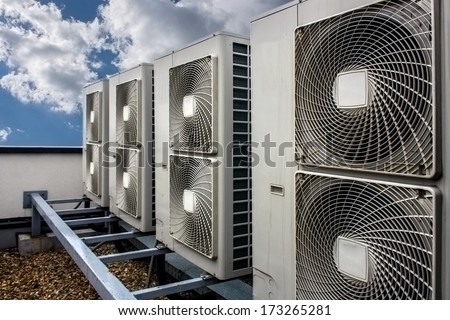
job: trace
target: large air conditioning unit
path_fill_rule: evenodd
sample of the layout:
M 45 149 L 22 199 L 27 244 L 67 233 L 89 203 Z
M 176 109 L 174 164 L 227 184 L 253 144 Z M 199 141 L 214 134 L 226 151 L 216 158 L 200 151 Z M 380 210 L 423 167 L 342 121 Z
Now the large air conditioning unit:
M 155 209 L 154 205 L 155 187 L 155 174 L 153 162 L 154 138 L 154 128 L 153 65 L 149 64 L 141 64 L 135 67 L 119 73 L 109 78 L 111 111 L 110 120 L 110 143 L 108 148 L 111 152 L 110 177 L 110 211 L 135 228 L 141 231 L 155 231 Z
M 108 167 L 104 164 L 107 159 L 107 155 L 103 146 L 108 142 L 109 132 L 109 91 L 108 80 L 102 80 L 85 86 L 83 92 L 84 99 L 83 118 L 83 158 L 82 173 L 84 189 L 84 193 L 99 206 L 106 207 L 109 205 Z
M 261 299 L 433 299 L 450 297 L 449 273 L 450 267 L 448 249 L 445 240 L 450 231 L 448 191 L 450 187 L 450 150 L 444 146 L 449 143 L 450 130 L 446 124 L 450 121 L 449 94 L 441 88 L 448 86 L 449 67 L 445 58 L 449 53 L 448 26 L 450 15 L 450 5 L 447 1 L 416 0 L 309 0 L 294 2 L 254 19 L 251 26 L 252 64 L 252 133 L 254 158 L 262 160 L 253 169 L 253 211 L 259 213 L 253 217 L 254 298 Z
M 156 116 L 159 125 L 156 131 L 156 177 L 158 184 L 156 195 L 157 240 L 204 270 L 220 279 L 226 279 L 251 273 L 252 259 L 251 192 L 250 137 L 250 53 L 249 40 L 238 35 L 219 33 L 155 60 L 155 88 Z

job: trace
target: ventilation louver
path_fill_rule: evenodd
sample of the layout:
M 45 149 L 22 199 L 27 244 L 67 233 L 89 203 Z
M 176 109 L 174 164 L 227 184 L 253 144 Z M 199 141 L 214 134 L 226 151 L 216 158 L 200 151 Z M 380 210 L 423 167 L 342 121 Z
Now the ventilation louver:
M 170 156 L 170 230 L 172 237 L 189 247 L 210 258 L 215 256 L 215 242 L 214 227 L 216 222 L 214 218 L 214 202 L 213 189 L 214 177 L 213 160 L 192 157 L 174 156 Z
M 381 2 L 299 28 L 295 31 L 295 57 L 296 145 L 300 160 L 303 164 L 377 171 L 398 174 L 432 176 L 436 169 L 433 139 L 435 135 L 433 89 L 432 32 L 431 1 L 396 0 Z
M 214 132 L 214 98 L 213 73 L 214 57 L 208 56 L 170 69 L 169 74 L 170 78 L 169 83 L 170 98 L 169 102 L 170 116 L 170 141 L 171 147 L 175 150 L 208 153 L 215 153 L 214 143 L 215 139 Z
M 140 82 L 137 80 L 133 80 L 117 86 L 116 100 L 116 135 L 118 144 L 124 146 L 139 146 L 142 142 L 140 141 L 139 118 L 139 107 L 140 101 L 139 86 Z
M 437 223 L 435 214 L 436 196 L 433 191 L 425 188 L 411 187 L 322 175 L 310 175 L 298 172 L 296 179 L 296 291 L 297 299 L 430 299 L 434 297 L 437 274 L 434 270 L 435 252 L 434 243 L 436 236 L 434 228 Z
M 101 110 L 102 100 L 101 102 L 102 97 L 101 93 L 98 91 L 90 94 L 86 95 L 86 120 L 85 118 L 86 124 L 86 137 L 87 141 L 92 142 L 101 142 L 101 121 L 102 117 Z
M 139 163 L 140 151 L 134 149 L 118 148 L 117 151 L 116 188 L 116 199 L 118 208 L 128 214 L 135 217 L 139 217 L 141 213 L 138 207 L 139 187 Z
M 85 166 L 86 164 L 85 173 L 85 179 L 86 189 L 90 192 L 97 196 L 101 196 L 100 192 L 101 188 L 101 162 L 100 164 L 101 149 L 99 145 L 93 144 L 86 144 L 86 157 Z

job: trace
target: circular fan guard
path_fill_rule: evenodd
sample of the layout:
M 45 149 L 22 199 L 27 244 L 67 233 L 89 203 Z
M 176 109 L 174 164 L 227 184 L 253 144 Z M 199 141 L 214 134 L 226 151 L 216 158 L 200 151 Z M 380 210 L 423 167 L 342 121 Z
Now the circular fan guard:
M 297 29 L 295 36 L 295 53 L 296 145 L 302 164 L 370 170 L 401 174 L 430 175 L 433 171 L 433 124 L 432 41 L 431 4 L 429 0 L 419 1 L 400 0 L 396 1 L 385 1 Z M 336 79 L 340 73 L 367 70 L 368 106 L 349 110 L 339 108 L 336 99 Z
M 170 163 L 170 221 L 171 235 L 176 239 L 189 247 L 210 258 L 214 257 L 213 242 L 213 177 L 211 164 L 211 160 L 187 157 L 171 156 Z M 193 192 L 196 198 L 195 205 L 195 213 L 189 213 L 184 210 L 183 199 L 184 190 L 189 190 Z
M 297 178 L 296 205 L 296 291 L 298 299 L 431 299 L 433 295 L 433 197 L 428 191 L 352 180 L 299 174 Z M 366 282 L 355 279 L 339 271 L 336 261 L 336 241 L 340 236 L 362 243 L 368 247 L 369 280 Z
M 117 149 L 117 154 L 120 156 L 116 159 L 121 163 L 117 163 L 116 176 L 116 200 L 118 208 L 130 215 L 136 217 L 140 216 L 140 212 L 138 208 L 139 188 L 139 153 L 137 150 L 129 149 Z M 128 186 L 126 189 L 124 186 L 123 176 L 124 172 L 128 172 L 129 180 Z
M 138 80 L 133 80 L 117 86 L 116 99 L 116 129 L 117 141 L 119 145 L 130 146 L 136 146 L 140 143 L 138 134 L 139 104 Z M 128 106 L 129 113 L 129 117 L 127 121 L 124 121 L 123 114 L 124 106 Z
M 213 142 L 213 78 L 213 70 L 212 57 L 208 56 L 170 69 L 170 81 L 169 85 L 170 97 L 170 141 L 171 145 L 174 150 L 210 153 L 214 153 Z M 196 105 L 194 117 L 185 118 L 183 114 L 183 101 L 186 96 L 193 96 Z
M 85 122 L 86 120 L 87 130 L 86 135 L 87 141 L 93 142 L 97 142 L 101 141 L 100 134 L 100 121 L 101 115 L 100 111 L 101 97 L 100 92 L 94 92 L 86 96 L 86 111 L 85 118 L 86 116 Z M 94 120 L 95 121 L 91 122 L 91 112 L 95 113 L 94 114 Z
M 96 145 L 86 144 L 86 166 L 85 170 L 86 174 L 86 189 L 95 195 L 100 196 L 100 147 Z M 94 165 L 94 172 L 92 175 L 91 172 L 90 165 L 91 161 Z

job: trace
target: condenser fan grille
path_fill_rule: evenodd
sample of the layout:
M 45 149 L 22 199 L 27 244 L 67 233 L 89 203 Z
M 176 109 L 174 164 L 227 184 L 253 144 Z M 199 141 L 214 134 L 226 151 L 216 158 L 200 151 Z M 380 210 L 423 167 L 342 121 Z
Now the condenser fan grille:
M 433 140 L 434 131 L 433 118 L 434 104 L 433 99 L 432 32 L 431 1 L 394 0 L 381 2 L 309 25 L 298 28 L 295 34 L 295 52 L 296 146 L 302 163 L 315 165 L 378 171 L 397 174 L 432 175 L 435 170 Z
M 213 131 L 213 111 L 214 106 L 213 99 L 213 58 L 208 56 L 170 69 L 170 81 L 169 85 L 170 95 L 170 141 L 171 145 L 174 150 L 210 153 L 214 152 L 213 144 L 214 140 Z
M 141 215 L 138 205 L 139 193 L 139 156 L 140 152 L 138 150 L 130 149 L 124 149 L 119 148 L 117 151 L 116 185 L 117 203 L 118 208 L 131 216 L 138 217 Z
M 100 196 L 101 172 L 100 170 L 101 166 L 100 160 L 101 150 L 100 146 L 93 144 L 86 144 L 86 158 L 85 177 L 86 189 L 90 192 L 97 196 Z
M 92 142 L 97 142 L 101 141 L 101 126 L 100 128 L 102 114 L 101 116 L 101 94 L 97 91 L 86 95 L 86 111 L 85 115 L 86 119 L 86 137 L 87 141 Z
M 170 161 L 170 223 L 171 235 L 176 239 L 189 247 L 210 258 L 214 258 L 214 230 L 213 225 L 215 222 L 213 216 L 213 174 L 212 161 L 208 159 L 195 158 L 191 157 L 171 156 Z
M 133 80 L 117 86 L 116 99 L 116 135 L 118 144 L 124 146 L 137 146 L 141 143 L 139 133 L 139 108 L 140 104 L 139 87 L 139 80 Z
M 438 276 L 433 272 L 434 246 L 434 217 L 435 197 L 433 193 L 426 190 L 332 177 L 311 175 L 298 173 L 296 183 L 296 291 L 298 299 L 432 299 L 435 292 L 433 277 Z

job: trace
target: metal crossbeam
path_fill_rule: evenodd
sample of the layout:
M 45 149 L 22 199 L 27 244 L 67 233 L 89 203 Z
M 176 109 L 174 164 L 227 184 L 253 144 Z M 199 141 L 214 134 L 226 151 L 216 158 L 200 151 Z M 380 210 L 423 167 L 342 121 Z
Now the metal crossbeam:
M 198 277 L 165 285 L 134 291 L 133 294 L 137 300 L 152 299 L 161 296 L 169 295 L 200 288 L 216 284 L 222 282 L 216 278 L 210 277 L 207 278 L 203 277 Z
M 88 198 L 77 198 L 75 199 L 59 199 L 47 200 L 47 203 L 50 204 L 59 204 L 76 203 L 90 201 Z
M 143 258 L 160 255 L 169 253 L 173 252 L 169 249 L 165 248 L 161 249 L 155 248 L 149 248 L 151 249 L 146 249 L 134 251 L 119 253 L 101 256 L 99 256 L 99 258 L 102 262 L 106 264 L 120 261 L 127 260 Z
M 87 244 L 91 244 L 95 243 L 113 241 L 129 239 L 138 237 L 143 236 L 146 234 L 141 232 L 129 231 L 131 232 L 125 232 L 112 234 L 100 235 L 85 237 L 81 238 L 82 241 Z
M 105 264 L 103 264 L 91 250 L 72 230 L 38 193 L 31 194 L 33 206 L 33 223 L 41 222 L 36 215 L 40 215 L 45 221 L 75 262 L 76 263 L 100 296 L 104 299 L 131 300 L 136 300 L 135 296 L 114 276 L 111 274 Z M 40 232 L 40 228 L 33 226 L 34 232 Z
M 88 214 L 103 213 L 107 212 L 107 209 L 101 208 L 83 208 L 79 209 L 71 209 L 57 210 L 55 211 L 58 215 L 63 216 L 73 215 Z
M 90 224 L 96 224 L 108 222 L 118 221 L 118 218 L 113 216 L 110 216 L 106 217 L 88 218 L 82 219 L 66 220 L 64 221 L 67 225 L 72 226 L 76 226 Z

